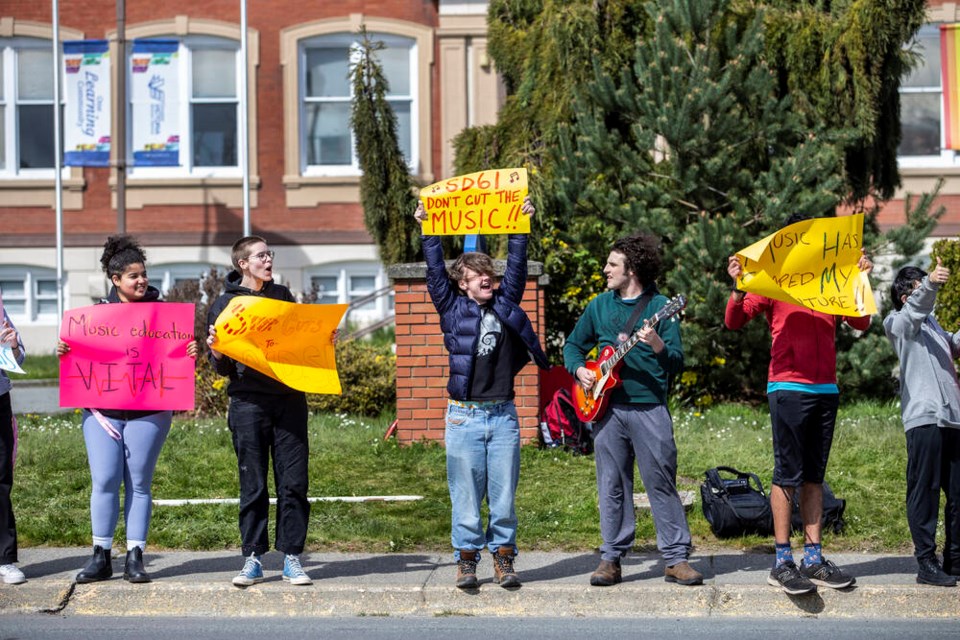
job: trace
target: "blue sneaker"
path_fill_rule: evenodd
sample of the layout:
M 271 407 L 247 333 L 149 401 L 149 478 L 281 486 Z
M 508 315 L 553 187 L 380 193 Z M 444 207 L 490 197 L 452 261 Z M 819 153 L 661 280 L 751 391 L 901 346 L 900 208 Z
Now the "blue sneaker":
M 283 580 L 287 581 L 292 585 L 311 585 L 312 581 L 302 568 L 298 555 L 285 554 L 283 573 L 282 574 Z
M 251 555 L 245 559 L 245 563 L 239 574 L 233 578 L 232 584 L 239 587 L 245 587 L 253 585 L 260 582 L 264 579 L 260 557 L 255 553 L 251 553 Z

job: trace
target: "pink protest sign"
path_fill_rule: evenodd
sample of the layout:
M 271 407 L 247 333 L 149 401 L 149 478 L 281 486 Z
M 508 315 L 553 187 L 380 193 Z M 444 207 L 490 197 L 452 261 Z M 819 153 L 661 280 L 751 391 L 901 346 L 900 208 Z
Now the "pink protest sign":
M 186 353 L 187 347 L 194 337 L 194 305 L 183 303 L 126 303 L 96 305 L 71 310 L 65 313 L 59 338 L 70 346 L 70 351 L 60 359 L 60 406 L 136 410 L 190 410 L 194 409 L 195 363 Z

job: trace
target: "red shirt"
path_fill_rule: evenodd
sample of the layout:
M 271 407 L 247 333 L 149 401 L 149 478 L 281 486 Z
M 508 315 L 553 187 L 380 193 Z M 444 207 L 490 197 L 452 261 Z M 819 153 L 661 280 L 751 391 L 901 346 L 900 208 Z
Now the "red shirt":
M 871 320 L 870 316 L 860 317 L 843 317 L 826 314 L 794 304 L 771 299 L 761 295 L 746 293 L 741 303 L 736 302 L 735 294 L 731 294 L 726 307 L 725 318 L 726 327 L 733 330 L 739 329 L 755 316 L 762 313 L 766 316 L 770 328 L 772 340 L 768 382 L 794 382 L 810 384 L 836 384 L 836 325 L 838 318 L 858 330 L 867 330 Z

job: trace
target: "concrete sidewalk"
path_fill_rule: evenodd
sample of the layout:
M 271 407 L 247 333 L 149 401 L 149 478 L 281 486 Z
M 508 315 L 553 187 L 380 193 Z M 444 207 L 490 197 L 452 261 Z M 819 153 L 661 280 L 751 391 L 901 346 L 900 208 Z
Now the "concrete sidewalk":
M 71 548 L 22 548 L 19 562 L 29 582 L 15 586 L 0 584 L 0 615 L 18 612 L 53 612 L 66 615 L 273 616 L 439 616 L 443 615 L 620 617 L 765 616 L 774 615 L 861 618 L 960 618 L 960 589 L 923 586 L 915 583 L 916 562 L 909 556 L 838 554 L 829 557 L 858 578 L 856 586 L 840 591 L 822 588 L 818 593 L 794 598 L 765 583 L 773 557 L 765 554 L 699 553 L 690 562 L 706 576 L 703 587 L 685 587 L 663 582 L 663 565 L 656 554 L 633 554 L 624 561 L 624 584 L 608 588 L 590 587 L 588 577 L 599 561 L 594 553 L 521 553 L 516 562 L 524 587 L 508 591 L 491 582 L 492 566 L 488 554 L 480 564 L 481 588 L 468 593 L 453 587 L 456 567 L 449 555 L 430 552 L 380 555 L 308 553 L 302 557 L 304 568 L 314 581 L 313 586 L 292 587 L 281 580 L 282 556 L 275 551 L 264 557 L 266 581 L 244 590 L 229 583 L 244 562 L 239 552 L 148 551 L 144 559 L 154 580 L 150 584 L 134 585 L 122 580 L 123 556 L 114 560 L 115 578 L 98 584 L 76 585 L 73 578 L 89 557 L 89 549 Z

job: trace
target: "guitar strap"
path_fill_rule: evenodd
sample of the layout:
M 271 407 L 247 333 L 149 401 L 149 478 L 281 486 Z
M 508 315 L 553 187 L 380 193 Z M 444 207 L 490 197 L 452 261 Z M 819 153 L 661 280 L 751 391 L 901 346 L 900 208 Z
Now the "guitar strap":
M 649 290 L 638 298 L 633 311 L 624 326 L 617 338 L 621 344 L 627 340 L 633 332 L 633 329 L 646 307 L 652 299 L 654 293 Z

